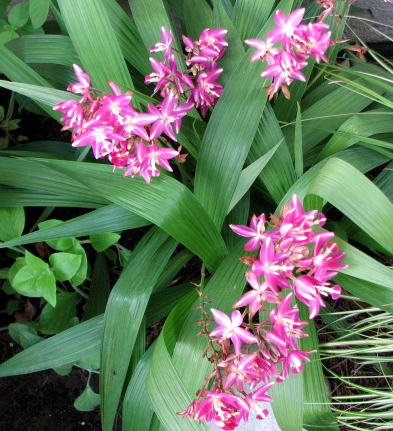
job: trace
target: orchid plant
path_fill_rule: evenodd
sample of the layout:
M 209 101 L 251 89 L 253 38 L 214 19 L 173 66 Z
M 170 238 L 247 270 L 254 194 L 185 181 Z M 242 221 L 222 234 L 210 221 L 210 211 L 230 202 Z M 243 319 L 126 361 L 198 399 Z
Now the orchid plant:
M 325 371 L 332 351 L 373 367 L 382 380 L 388 371 L 384 358 L 374 351 L 380 344 L 376 334 L 371 352 L 362 345 L 371 342 L 342 331 L 358 324 L 344 319 L 363 306 L 368 319 L 363 331 L 373 330 L 375 311 L 385 322 L 393 311 L 391 261 L 393 254 L 392 71 L 390 62 L 368 47 L 353 33 L 353 40 L 345 39 L 344 31 L 353 0 L 278 1 L 242 0 L 131 0 L 125 12 L 116 0 L 62 0 L 30 2 L 9 9 L 0 5 L 0 69 L 7 79 L 0 80 L 0 86 L 11 91 L 19 107 L 50 118 L 61 124 L 61 141 L 11 142 L 0 154 L 0 248 L 8 250 L 0 274 L 3 293 L 13 298 L 7 314 L 29 313 L 29 321 L 9 325 L 10 336 L 25 349 L 0 365 L 0 377 L 51 369 L 67 374 L 77 366 L 87 375 L 87 387 L 76 401 L 76 407 L 88 411 L 100 406 L 103 431 L 112 431 L 121 412 L 123 430 L 207 430 L 206 423 L 232 431 L 253 416 L 264 420 L 272 411 L 282 431 L 322 428 L 337 431 L 343 421 L 358 429 L 387 429 L 391 407 L 384 392 L 383 404 L 371 408 L 382 412 L 381 420 L 370 421 L 366 411 L 352 410 L 353 403 L 337 407 L 339 384 L 329 394 L 324 378 L 342 378 L 338 369 Z M 99 375 L 100 394 L 93 393 L 89 377 Z M 350 15 L 373 26 L 374 21 Z M 325 328 L 333 328 L 326 343 Z

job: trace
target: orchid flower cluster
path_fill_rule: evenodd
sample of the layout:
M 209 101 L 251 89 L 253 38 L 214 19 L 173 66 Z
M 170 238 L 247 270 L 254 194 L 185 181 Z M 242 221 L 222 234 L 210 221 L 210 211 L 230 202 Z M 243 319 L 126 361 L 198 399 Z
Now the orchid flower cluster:
M 259 251 L 259 258 L 251 255 L 240 259 L 252 268 L 246 272 L 246 278 L 252 289 L 239 298 L 232 307 L 237 308 L 247 307 L 242 314 L 239 310 L 233 311 L 230 317 L 218 309 L 211 309 L 214 320 L 219 326 L 210 331 L 208 327 L 211 321 L 201 305 L 203 318 L 199 323 L 205 325 L 200 333 L 208 337 L 209 346 L 205 353 L 212 352 L 208 360 L 214 364 L 213 372 L 207 377 L 203 386 L 197 393 L 197 398 L 180 415 L 196 420 L 209 422 L 213 420 L 218 427 L 224 430 L 234 430 L 242 420 L 247 421 L 251 411 L 255 411 L 258 419 L 264 419 L 269 413 L 257 403 L 273 401 L 266 393 L 274 384 L 274 379 L 278 383 L 289 377 L 291 372 L 297 375 L 304 367 L 304 362 L 310 361 L 309 356 L 314 351 L 303 351 L 298 349 L 298 339 L 309 336 L 303 329 L 308 323 L 299 319 L 299 306 L 292 305 L 294 295 L 309 307 L 310 319 L 314 318 L 325 304 L 323 298 L 329 295 L 336 299 L 340 297 L 341 288 L 330 281 L 337 274 L 337 270 L 345 268 L 340 262 L 345 253 L 339 253 L 336 244 L 332 241 L 334 233 L 326 231 L 314 232 L 312 228 L 325 225 L 326 217 L 316 210 L 305 212 L 298 197 L 294 194 L 289 205 L 283 207 L 278 218 L 273 215 L 268 223 L 264 214 L 252 217 L 251 226 L 229 225 L 237 235 L 249 238 L 244 247 L 245 251 Z M 266 311 L 265 302 L 273 305 L 269 320 L 254 324 L 253 319 L 257 311 Z M 211 389 L 206 389 L 211 381 Z
M 156 83 L 154 94 L 160 91 L 161 97 L 165 100 L 170 97 L 177 99 L 184 97 L 187 102 L 181 106 L 192 108 L 199 108 L 204 117 L 208 111 L 209 107 L 215 105 L 223 90 L 223 86 L 216 81 L 224 70 L 217 67 L 217 61 L 222 58 L 228 45 L 224 39 L 227 29 L 205 29 L 196 42 L 185 36 L 183 38 L 187 55 L 182 54 L 189 69 L 182 72 L 178 69 L 173 46 L 173 34 L 162 26 L 161 31 L 161 41 L 149 49 L 154 53 L 163 51 L 164 61 L 160 62 L 153 58 L 149 58 L 154 72 L 145 77 L 145 84 Z
M 163 102 L 160 107 L 154 107 L 154 112 L 144 113 L 140 112 L 131 105 L 132 95 L 129 91 L 123 94 L 120 88 L 113 82 L 107 82 L 113 94 L 108 94 L 90 86 L 90 78 L 78 65 L 74 65 L 74 69 L 78 82 L 70 84 L 66 90 L 83 95 L 79 101 L 69 100 L 58 104 L 52 109 L 65 112 L 60 120 L 66 122 L 62 130 L 72 129 L 72 146 L 79 147 L 91 145 L 95 158 L 101 158 L 108 156 L 109 161 L 116 167 L 125 168 L 124 175 L 129 175 L 133 177 L 139 174 L 149 183 L 151 178 L 160 174 L 157 164 L 167 170 L 172 171 L 168 160 L 180 155 L 179 152 L 171 148 L 158 148 L 157 139 L 168 127 L 168 123 L 175 123 L 176 131 L 180 126 L 182 117 L 188 112 L 188 108 L 178 104 L 178 102 L 174 97 L 170 97 Z
M 288 87 L 295 79 L 305 82 L 306 78 L 300 70 L 307 66 L 307 60 L 311 55 L 318 63 L 322 60 L 328 62 L 325 53 L 329 46 L 333 46 L 328 24 L 321 22 L 310 23 L 307 25 L 301 24 L 305 11 L 303 7 L 292 12 L 287 18 L 281 10 L 276 12 L 275 19 L 276 27 L 267 35 L 266 40 L 252 39 L 245 40 L 245 43 L 257 49 L 252 56 L 250 61 L 253 62 L 260 60 L 267 61 L 268 67 L 262 72 L 261 76 L 273 78 L 273 82 L 268 88 L 269 99 L 282 88 L 285 97 L 290 98 Z M 282 42 L 282 50 L 275 47 L 276 42 Z

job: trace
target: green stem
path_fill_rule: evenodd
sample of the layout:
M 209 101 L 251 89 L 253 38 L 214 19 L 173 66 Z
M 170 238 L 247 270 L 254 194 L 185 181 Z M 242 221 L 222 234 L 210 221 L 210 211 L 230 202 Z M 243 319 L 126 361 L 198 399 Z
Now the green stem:
M 72 285 L 73 289 L 80 295 L 86 299 L 88 299 L 88 295 L 85 293 L 80 289 L 76 286 Z

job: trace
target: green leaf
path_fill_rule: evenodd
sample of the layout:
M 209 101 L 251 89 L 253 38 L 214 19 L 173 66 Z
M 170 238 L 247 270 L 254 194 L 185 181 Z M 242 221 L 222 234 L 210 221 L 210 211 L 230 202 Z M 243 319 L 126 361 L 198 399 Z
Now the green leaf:
M 71 373 L 73 365 L 72 364 L 68 364 L 66 365 L 54 368 L 54 371 L 58 374 L 62 376 L 68 375 Z
M 368 179 L 350 164 L 337 158 L 331 158 L 322 168 L 308 193 L 315 194 L 324 198 L 347 216 L 370 236 L 390 252 L 393 252 L 393 205 L 385 195 Z
M 69 253 L 54 253 L 50 255 L 49 260 L 50 263 L 53 268 L 53 272 L 55 277 L 57 281 L 63 281 L 70 280 L 76 273 L 80 267 L 82 261 L 82 257 L 83 256 Z
M 35 28 L 41 27 L 45 22 L 47 18 L 49 12 L 50 0 L 30 0 L 29 5 L 30 18 L 33 26 Z
M 213 14 L 211 9 L 206 0 L 185 0 L 183 5 L 184 11 L 184 17 L 187 31 L 186 35 L 193 40 L 197 40 L 204 29 L 211 28 Z
M 110 277 L 107 259 L 103 253 L 98 253 L 95 262 L 92 275 L 92 278 L 89 291 L 89 296 L 85 307 L 84 320 L 87 320 L 104 312 L 106 307 L 110 292 Z
M 240 176 L 239 181 L 232 198 L 231 202 L 229 206 L 228 213 L 231 211 L 244 195 L 250 188 L 254 182 L 257 177 L 261 174 L 261 172 L 268 163 L 278 148 L 280 144 L 279 143 L 264 155 L 243 170 Z
M 195 290 L 189 294 L 175 307 L 166 321 L 161 333 L 159 337 L 154 350 L 152 363 L 149 369 L 146 386 L 151 403 L 160 421 L 168 431 L 187 431 L 208 430 L 206 423 L 199 424 L 195 421 L 186 421 L 174 413 L 184 410 L 190 403 L 194 394 L 190 395 L 187 391 L 180 377 L 175 368 L 170 355 L 173 351 L 174 346 L 177 340 L 178 332 L 179 328 L 183 327 L 187 316 L 197 297 Z M 152 425 L 155 422 L 153 417 Z
M 21 268 L 12 279 L 12 287 L 19 293 L 26 296 L 35 297 L 43 297 L 51 304 L 55 307 L 56 301 L 56 280 L 48 265 L 45 262 L 26 251 L 26 261 L 27 265 Z
M 157 43 L 160 39 L 160 30 L 162 25 L 172 32 L 174 40 L 173 41 L 173 47 L 178 51 L 182 52 L 182 49 L 178 39 L 176 30 L 172 23 L 165 3 L 161 0 L 150 0 L 147 2 L 144 0 L 129 0 L 132 15 L 141 37 L 147 49 Z M 177 61 L 178 69 L 183 72 L 184 69 L 184 60 L 181 54 L 174 52 Z M 155 58 L 163 59 L 162 53 L 155 54 Z
M 11 300 L 7 301 L 6 311 L 9 316 L 12 316 L 20 307 L 20 305 L 18 300 Z
M 77 293 L 63 292 L 56 295 L 56 305 L 54 308 L 51 304 L 46 304 L 41 313 L 39 321 L 39 329 L 43 334 L 50 335 L 58 333 L 65 329 L 72 318 L 76 316 L 76 305 L 80 302 L 81 298 Z
M 133 374 L 128 386 L 124 397 L 122 413 L 122 421 L 123 429 L 128 430 L 138 429 L 143 430 L 148 430 L 154 413 L 153 409 L 148 396 L 146 385 L 146 381 L 149 369 L 151 364 L 153 352 L 155 347 L 155 342 L 145 353 L 139 362 Z
M 0 228 L 0 241 L 9 241 L 15 238 L 20 237 L 23 231 L 25 223 L 25 217 L 24 208 L 0 208 L 0 221 L 1 219 Z
M 226 48 L 225 55 L 220 59 L 219 66 L 224 69 L 222 75 L 220 75 L 220 82 L 225 84 L 233 73 L 243 57 L 245 52 L 242 41 L 239 36 L 231 20 L 225 7 L 225 0 L 213 0 L 213 24 L 212 28 L 224 28 L 228 30 L 225 40 L 228 42 L 228 47 Z
M 26 261 L 25 257 L 18 257 L 10 268 L 8 272 L 8 279 L 11 285 L 12 285 L 14 278 L 17 273 L 22 267 L 26 266 Z
M 102 349 L 102 361 L 100 378 L 102 413 L 102 425 L 104 430 L 111 430 L 113 425 L 120 398 L 138 331 L 144 315 L 153 288 L 166 263 L 177 245 L 176 241 L 168 238 L 168 234 L 153 227 L 139 243 L 117 282 L 112 290 L 105 313 L 103 342 Z
M 42 341 L 44 339 L 36 334 L 37 332 L 31 325 L 27 324 L 13 323 L 8 326 L 9 333 L 12 339 L 15 341 L 25 349 L 29 348 L 29 347 Z
M 384 113 L 385 109 L 369 111 L 360 115 L 352 116 L 345 121 L 336 131 L 344 133 L 337 133 L 326 143 L 317 159 L 319 161 L 349 147 L 358 143 L 362 140 L 362 138 L 381 133 L 388 133 L 392 131 L 392 115 Z
M 234 233 L 230 227 L 231 224 L 239 225 L 248 225 L 249 221 L 250 205 L 250 191 L 248 191 L 242 198 L 234 207 L 228 214 L 224 222 L 222 234 L 229 250 L 233 249 L 236 245 L 240 237 Z
M 8 20 L 11 25 L 14 29 L 19 28 L 25 25 L 29 19 L 29 4 L 27 3 L 22 3 L 18 4 L 13 7 L 8 15 Z
M 34 346 L 14 356 L 4 363 L 0 365 L 0 377 L 14 375 L 25 374 L 66 365 L 81 360 L 92 363 L 98 356 L 98 363 L 99 360 L 103 329 L 103 314 L 76 325 L 48 339 L 43 340 L 39 347 Z M 192 300 L 191 306 L 196 297 L 195 286 L 187 284 L 161 292 L 152 296 L 146 311 L 147 318 L 146 325 L 151 326 L 169 313 L 179 301 L 178 300 L 191 292 Z
M 268 82 L 260 77 L 261 65 L 257 63 L 249 64 L 253 49 L 248 49 L 237 68 L 231 76 L 213 112 L 204 135 L 201 148 L 199 152 L 195 178 L 195 195 L 220 231 L 241 173 L 242 168 L 258 127 L 266 102 L 266 91 L 261 88 Z M 263 39 L 273 26 L 273 16 L 271 16 L 257 37 Z M 277 7 L 286 13 L 290 11 L 292 4 L 292 0 L 282 0 Z
M 77 96 L 65 91 L 53 89 L 49 85 L 43 86 L 22 83 L 5 81 L 0 80 L 0 86 L 2 87 L 18 93 L 24 95 L 33 99 L 43 106 L 47 106 L 46 111 L 48 114 L 57 119 L 61 118 L 52 108 L 57 104 L 64 101 L 72 99 L 77 100 L 78 98 Z
M 79 63 L 79 59 L 76 53 L 70 38 L 68 36 L 58 35 L 38 35 L 26 36 L 19 38 L 7 43 L 7 48 L 15 54 L 19 58 L 26 63 L 56 64 L 66 66 L 70 66 L 74 63 Z
M 74 242 L 73 238 L 61 238 L 57 240 L 51 240 L 45 239 L 45 242 L 52 248 L 56 250 L 62 251 L 70 249 L 73 246 Z M 60 220 L 54 219 L 50 219 L 52 220 L 47 220 L 38 224 L 40 231 L 45 229 L 49 229 L 58 226 L 62 226 L 64 222 Z
M 98 193 L 113 202 L 149 220 L 160 227 L 205 261 L 209 269 L 214 270 L 227 251 L 223 239 L 206 213 L 190 191 L 182 184 L 167 175 L 158 177 L 148 185 L 142 178 L 135 178 L 131 180 L 125 179 L 117 172 L 113 173 L 110 167 L 96 164 L 83 163 L 83 170 L 80 163 L 39 160 L 45 165 L 60 171 L 88 187 L 94 194 Z
M 0 67 L 1 72 L 5 74 L 11 80 L 48 88 L 51 88 L 51 85 L 31 68 L 22 61 L 9 50 L 2 46 L 0 46 L 0 52 L 2 60 Z M 44 110 L 48 115 L 58 120 L 60 119 L 60 113 L 54 111 L 44 104 L 37 102 L 38 106 Z M 1 86 L 6 88 L 7 83 L 2 82 Z
M 302 373 L 303 381 L 303 419 L 304 427 L 309 431 L 316 431 L 320 430 L 322 425 L 324 430 L 329 431 L 339 431 L 337 421 L 332 413 L 327 392 L 326 384 L 318 351 L 318 340 L 316 328 L 314 321 L 310 321 L 308 308 L 302 302 L 297 301 L 300 311 L 299 318 L 309 323 L 304 329 L 310 335 L 299 340 L 299 348 L 302 350 L 316 351 L 311 358 L 311 362 L 305 364 L 305 368 Z
M 160 291 L 168 286 L 176 275 L 187 263 L 194 255 L 189 250 L 185 249 L 178 253 L 173 256 L 168 263 L 160 275 L 159 279 L 157 283 L 154 288 L 154 292 Z
M 39 224 L 40 230 L 23 236 L 15 240 L 0 244 L 0 248 L 10 246 L 33 243 L 43 241 L 47 242 L 52 248 L 62 251 L 69 249 L 73 243 L 73 239 L 66 237 L 75 236 L 85 236 L 97 233 L 104 233 L 112 230 L 117 230 L 122 231 L 145 226 L 150 223 L 141 217 L 134 214 L 119 206 L 112 204 L 73 219 L 68 220 L 65 222 L 49 220 Z
M 144 45 L 141 37 L 135 24 L 123 9 L 118 2 L 111 0 L 103 0 L 103 4 L 106 10 L 124 57 L 127 61 L 139 71 L 143 75 L 151 74 L 151 65 L 148 59 L 149 53 Z
M 81 258 L 81 263 L 79 267 L 74 276 L 70 280 L 73 285 L 78 286 L 84 282 L 87 276 L 88 264 L 86 253 L 84 249 L 77 240 L 76 242 L 75 240 L 73 247 L 68 250 L 67 251 L 67 252 L 75 255 L 79 255 Z
M 102 233 L 100 234 L 90 235 L 91 244 L 96 251 L 101 252 L 105 250 L 117 242 L 121 237 L 121 235 L 114 233 Z
M 11 1 L 12 0 L 3 0 L 0 5 L 0 18 L 3 18 L 5 15 L 8 7 Z
M 46 270 L 49 268 L 48 264 L 41 259 L 30 253 L 31 252 L 26 251 L 25 257 L 26 261 L 26 264 L 30 266 L 39 270 Z
M 302 431 L 303 427 L 303 414 L 302 410 L 303 400 L 303 377 L 301 372 L 296 375 L 292 374 L 282 382 L 273 386 L 269 391 L 269 395 L 273 398 L 272 408 L 279 427 L 283 431 Z
M 90 76 L 94 86 L 102 90 L 108 90 L 107 80 L 111 80 L 117 83 L 121 83 L 133 88 L 133 84 L 117 40 L 106 11 L 101 0 L 58 0 L 59 7 L 66 26 L 76 51 L 81 61 L 81 65 Z
M 295 131 L 294 145 L 295 161 L 295 171 L 298 178 L 303 174 L 303 146 L 302 131 L 301 112 L 301 108 L 298 102 L 298 108 L 296 120 Z
M 275 3 L 275 0 L 266 0 L 262 1 L 258 0 L 237 0 L 234 7 L 233 14 L 233 22 L 237 29 L 242 40 L 250 38 L 256 38 L 260 30 L 264 25 L 269 17 L 270 14 Z
M 75 409 L 80 410 L 78 411 L 88 412 L 94 410 L 99 404 L 100 406 L 100 394 L 95 393 L 90 387 L 88 384 L 85 389 L 79 397 L 75 400 L 74 405 Z
M 249 162 L 253 162 L 265 154 L 276 145 L 281 142 L 279 147 L 264 170 L 260 173 L 259 178 L 266 188 L 274 200 L 278 203 L 295 181 L 296 177 L 291 157 L 281 129 L 273 110 L 268 103 L 264 111 L 253 143 L 251 147 L 247 158 Z
M 330 83 L 326 83 L 326 85 L 322 85 L 308 95 L 302 102 L 302 121 L 307 121 L 307 125 L 313 128 L 303 128 L 303 152 L 305 156 L 311 153 L 316 146 L 324 139 L 329 136 L 329 132 L 322 130 L 315 130 L 314 128 L 325 128 L 327 119 L 329 117 L 329 129 L 334 130 L 340 126 L 347 118 L 344 114 L 359 112 L 368 106 L 372 101 L 360 94 L 357 94 L 349 90 L 348 84 L 335 89 Z M 283 132 L 291 152 L 293 154 L 295 131 L 295 125 L 283 128 Z
M 43 341 L 39 345 L 33 346 L 16 355 L 0 365 L 0 376 L 25 374 L 65 365 L 90 356 L 100 351 L 102 331 L 103 314 L 73 327 Z

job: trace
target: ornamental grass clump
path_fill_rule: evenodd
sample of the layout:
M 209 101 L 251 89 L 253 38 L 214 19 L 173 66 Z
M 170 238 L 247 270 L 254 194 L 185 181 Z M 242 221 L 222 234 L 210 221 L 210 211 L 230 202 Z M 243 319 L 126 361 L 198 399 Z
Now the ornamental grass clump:
M 123 430 L 207 431 L 209 425 L 231 431 L 248 421 L 273 415 L 282 431 L 358 429 L 391 429 L 392 402 L 389 398 L 393 301 L 392 257 L 393 253 L 393 75 L 390 61 L 366 45 L 351 23 L 355 20 L 374 28 L 375 21 L 357 13 L 360 2 L 324 0 L 304 2 L 297 0 L 131 0 L 126 13 L 116 0 L 31 0 L 10 8 L 0 5 L 0 86 L 12 92 L 0 112 L 0 182 L 0 284 L 6 302 L 2 315 L 13 343 L 23 349 L 0 365 L 0 378 L 46 370 L 69 374 L 79 367 L 86 380 L 83 387 L 73 388 L 76 410 L 89 411 L 100 408 L 102 431 L 112 431 L 121 419 Z M 22 119 L 18 124 L 24 135 L 18 136 L 15 125 L 28 109 L 36 127 L 28 133 Z M 380 1 L 378 6 L 387 11 L 393 5 Z

